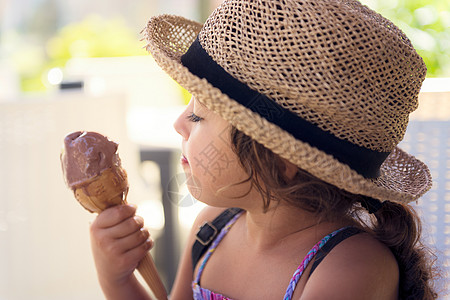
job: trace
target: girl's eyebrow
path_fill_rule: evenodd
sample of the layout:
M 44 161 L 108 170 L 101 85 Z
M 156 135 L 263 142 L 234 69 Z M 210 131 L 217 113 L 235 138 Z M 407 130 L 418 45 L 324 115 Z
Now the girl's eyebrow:
M 194 99 L 194 104 L 193 113 L 194 111 L 203 115 L 201 116 L 204 117 L 208 115 L 211 112 L 203 103 L 199 102 L 196 98 L 192 98 Z

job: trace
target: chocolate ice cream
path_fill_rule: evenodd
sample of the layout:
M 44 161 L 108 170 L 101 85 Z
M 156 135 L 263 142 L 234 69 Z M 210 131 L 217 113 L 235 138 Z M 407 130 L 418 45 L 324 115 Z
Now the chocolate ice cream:
M 110 140 L 106 137 L 98 133 L 94 132 L 79 131 L 67 135 L 64 140 L 64 150 L 61 156 L 61 160 L 62 168 L 65 180 L 69 188 L 76 189 L 78 185 L 85 182 L 90 179 L 100 175 L 105 170 L 114 167 L 120 167 L 121 162 L 117 152 L 118 144 Z

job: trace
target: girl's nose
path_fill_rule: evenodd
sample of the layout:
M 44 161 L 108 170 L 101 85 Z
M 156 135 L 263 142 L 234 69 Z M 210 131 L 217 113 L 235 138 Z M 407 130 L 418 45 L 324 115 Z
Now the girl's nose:
M 182 136 L 184 140 L 187 140 L 189 136 L 189 122 L 187 117 L 189 114 L 190 107 L 192 106 L 193 99 L 192 98 L 189 104 L 188 104 L 186 108 L 180 115 L 174 123 L 174 129 Z
M 186 126 L 186 121 L 185 112 L 183 112 L 177 119 L 174 123 L 174 125 L 173 125 L 175 129 L 183 138 L 183 139 L 187 140 L 188 134 L 188 132 Z

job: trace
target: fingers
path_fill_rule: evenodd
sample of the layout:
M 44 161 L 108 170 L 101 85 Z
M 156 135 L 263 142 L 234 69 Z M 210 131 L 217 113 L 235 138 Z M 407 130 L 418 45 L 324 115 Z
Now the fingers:
M 147 230 L 141 230 L 133 234 L 124 238 L 114 241 L 107 246 L 105 250 L 109 253 L 114 257 L 121 257 L 120 261 L 125 264 L 137 264 L 142 258 L 152 247 L 153 243 Z
M 97 227 L 102 228 L 107 228 L 112 227 L 134 216 L 136 212 L 136 206 L 132 205 L 118 205 L 113 207 L 112 207 L 105 210 L 98 215 L 94 223 Z
M 111 282 L 122 282 L 132 274 L 139 263 L 153 246 L 149 231 L 144 226 L 144 220 L 140 217 L 135 215 L 137 207 L 129 205 L 121 205 L 110 208 L 100 213 L 93 222 L 90 227 L 91 246 L 97 271 L 101 279 Z
M 144 249 L 145 247 L 146 246 L 142 244 L 147 244 L 147 246 L 151 246 L 152 242 L 148 230 L 147 230 L 143 228 L 133 233 L 123 238 L 122 237 L 122 242 L 124 246 L 124 247 L 123 251 L 126 252 L 138 247 L 142 245 Z
M 134 206 L 124 205 L 113 207 L 100 213 L 92 224 L 91 227 L 91 231 L 94 235 L 105 236 L 109 238 L 116 239 L 122 238 L 140 230 L 144 225 L 144 220 L 139 216 L 135 216 L 136 209 Z
M 113 241 L 109 245 L 109 249 L 104 249 L 113 255 L 119 257 L 123 257 L 119 261 L 125 265 L 132 265 L 136 267 L 138 262 L 142 259 L 145 254 L 151 249 L 153 245 L 153 241 L 151 240 L 149 232 L 145 229 L 142 229 L 126 237 Z
M 136 265 L 153 246 L 153 241 L 150 238 L 146 239 L 141 243 L 140 243 L 135 246 L 128 249 L 124 252 L 124 258 L 133 261 L 134 261 Z
M 135 206 L 125 205 L 110 208 L 100 213 L 91 225 L 91 236 L 94 243 L 100 248 L 104 249 L 105 252 L 114 255 L 120 255 L 136 248 L 140 248 L 144 251 L 147 251 L 152 247 L 153 243 L 150 238 L 148 230 L 144 228 L 144 221 L 142 217 L 135 215 L 136 210 Z
M 114 264 L 114 267 L 120 270 L 125 270 L 124 273 L 128 274 L 134 271 L 137 267 L 139 263 L 153 246 L 153 243 L 149 238 L 142 243 L 133 248 L 129 249 L 122 253 L 117 255 L 113 260 L 108 260 L 108 262 Z M 120 249 L 115 249 L 118 250 Z
M 124 220 L 120 223 L 108 228 L 104 228 L 104 230 L 108 231 L 110 236 L 116 238 L 122 238 L 130 235 L 142 229 L 144 225 L 144 221 L 142 217 L 136 215 Z

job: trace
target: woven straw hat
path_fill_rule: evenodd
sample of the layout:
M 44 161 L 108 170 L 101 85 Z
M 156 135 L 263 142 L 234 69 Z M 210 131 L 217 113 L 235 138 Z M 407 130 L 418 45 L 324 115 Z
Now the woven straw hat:
M 346 191 L 385 200 L 406 203 L 417 199 L 431 187 L 431 175 L 426 165 L 397 147 L 404 135 L 410 113 L 418 107 L 418 94 L 426 73 L 426 66 L 405 35 L 390 21 L 356 1 L 332 0 L 267 1 L 263 0 L 226 0 L 213 12 L 204 25 L 181 17 L 166 15 L 151 18 L 145 30 L 148 48 L 156 61 L 168 74 L 206 106 L 219 114 L 237 128 L 277 154 L 317 177 Z

